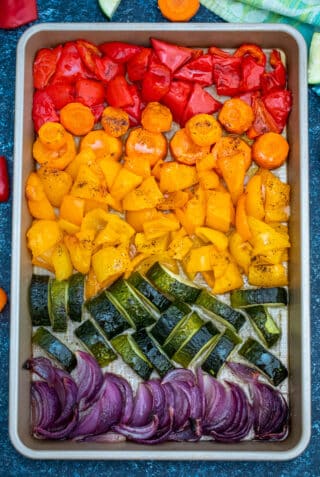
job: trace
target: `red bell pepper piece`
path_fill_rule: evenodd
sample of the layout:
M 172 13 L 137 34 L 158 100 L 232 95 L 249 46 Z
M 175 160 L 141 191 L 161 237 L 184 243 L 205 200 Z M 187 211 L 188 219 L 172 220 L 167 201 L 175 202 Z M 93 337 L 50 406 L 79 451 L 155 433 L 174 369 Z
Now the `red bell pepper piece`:
M 54 74 L 56 70 L 57 63 L 61 55 L 62 49 L 62 44 L 53 49 L 44 48 L 39 50 L 36 55 L 33 65 L 33 79 L 34 87 L 38 89 L 42 89 L 47 85 Z
M 100 45 L 99 44 L 99 49 L 102 53 L 110 58 L 117 63 L 125 63 L 129 61 L 133 56 L 141 50 L 141 47 L 136 45 L 131 44 L 122 42 L 118 42 L 106 42 Z
M 78 79 L 75 85 L 75 100 L 80 102 L 84 104 L 89 107 L 104 103 L 105 93 L 105 89 L 102 83 L 98 81 L 90 79 Z
M 172 44 L 153 38 L 151 38 L 151 43 L 154 50 L 161 63 L 169 68 L 169 70 L 173 73 L 184 64 L 192 57 L 192 53 L 191 49 Z
M 262 98 L 263 103 L 277 124 L 280 132 L 283 130 L 287 122 L 287 119 L 292 107 L 292 95 L 291 91 L 287 90 L 278 90 L 270 93 Z
M 180 123 L 182 119 L 192 88 L 191 84 L 186 82 L 173 80 L 170 85 L 170 88 L 168 92 L 160 101 L 167 106 L 170 110 L 173 116 L 174 122 Z
M 272 115 L 269 112 L 265 106 L 263 101 L 259 95 L 257 94 L 252 96 L 252 106 L 255 118 L 253 123 L 251 127 L 247 132 L 247 136 L 252 139 L 262 134 L 269 132 L 273 132 L 280 133 L 280 130 Z
M 148 67 L 150 55 L 152 50 L 149 48 L 142 48 L 139 52 L 134 55 L 128 62 L 127 67 L 127 71 L 129 80 L 133 82 L 138 81 L 142 81 L 145 74 L 146 74 Z
M 34 128 L 37 133 L 42 124 L 48 121 L 59 122 L 59 117 L 55 108 L 52 100 L 50 96 L 44 91 L 39 90 L 34 93 L 33 99 L 33 103 L 32 116 L 34 124 Z
M 208 86 L 212 85 L 213 81 L 213 72 L 212 55 L 207 54 L 199 57 L 199 58 L 192 60 L 187 63 L 174 73 L 174 78 L 181 80 L 189 81 L 198 83 L 202 86 Z
M 128 82 L 124 76 L 116 76 L 115 78 L 111 79 L 107 85 L 106 90 L 106 100 L 110 106 L 122 108 L 128 106 L 132 106 L 134 103 L 131 92 L 130 91 Z
M 97 123 L 100 121 L 104 108 L 105 110 L 105 105 L 103 104 L 98 104 L 90 107 L 91 110 L 93 114 L 95 119 L 95 123 Z
M 124 76 L 124 70 L 122 65 L 116 63 L 106 56 L 101 57 L 103 58 L 97 57 L 95 58 L 96 72 L 97 78 L 106 83 L 118 75 Z
M 154 101 L 158 101 L 169 91 L 171 80 L 171 73 L 168 67 L 164 65 L 160 64 L 154 64 L 149 66 L 148 70 L 145 75 L 142 82 L 142 97 L 144 101 L 149 102 Z
M 4 156 L 0 156 L 0 202 L 5 202 L 8 200 L 9 196 L 9 179 L 7 163 L 6 159 Z
M 35 20 L 37 19 L 37 13 L 36 0 L 5 0 L 1 2 L 0 15 L 0 28 L 8 29 L 15 28 Z
M 60 58 L 57 64 L 56 70 L 54 75 L 52 79 L 52 83 L 58 83 L 56 82 L 66 81 L 71 83 L 75 81 L 80 78 L 86 78 L 89 76 L 88 71 L 85 67 L 81 59 L 76 43 L 72 42 L 66 42 L 63 47 Z
M 246 56 L 249 55 L 254 58 L 257 64 L 264 67 L 266 63 L 266 56 L 262 49 L 257 45 L 253 44 L 243 44 L 234 52 L 234 56 L 236 57 L 240 57 L 241 58 Z
M 131 127 L 139 125 L 141 122 L 141 115 L 142 111 L 145 107 L 145 103 L 142 101 L 141 96 L 138 89 L 136 85 L 131 85 L 130 83 L 128 87 L 130 92 L 130 93 L 133 100 L 133 104 L 131 106 L 127 106 L 122 108 L 125 112 L 126 111 L 129 116 L 130 121 L 130 125 Z
M 206 91 L 199 85 L 196 83 L 194 83 L 183 117 L 182 122 L 183 125 L 193 116 L 200 113 L 204 113 L 211 114 L 217 111 L 222 107 L 222 103 L 218 101 L 210 94 Z
M 220 57 L 213 55 L 213 79 L 216 86 L 217 92 L 220 95 L 232 96 L 236 95 L 240 93 L 241 79 L 241 58 L 235 57 L 225 57 L 227 58 Z
M 74 85 L 70 83 L 63 82 L 55 84 L 49 84 L 44 90 L 50 97 L 53 103 L 56 110 L 60 110 L 67 104 L 75 100 L 75 94 Z
M 249 55 L 244 57 L 242 60 L 241 67 L 241 73 L 242 75 L 240 87 L 241 91 L 244 92 L 255 91 L 260 90 L 261 86 L 261 79 L 264 72 L 264 66 L 258 64 L 252 56 Z
M 248 93 L 243 93 L 234 97 L 241 99 L 247 103 L 250 107 L 252 104 L 252 96 L 256 93 L 250 92 L 246 92 Z
M 92 43 L 86 40 L 77 40 L 76 43 L 77 48 L 80 56 L 86 68 L 96 76 L 97 76 L 96 58 L 102 56 L 100 51 L 97 46 L 96 46 Z
M 208 53 L 216 57 L 221 58 L 229 58 L 232 56 L 227 52 L 217 47 L 213 46 L 211 46 L 208 51 Z
M 264 73 L 261 83 L 262 85 L 262 91 L 264 95 L 270 92 L 279 90 L 285 88 L 286 84 L 286 69 L 281 60 L 281 57 L 279 51 L 273 50 L 270 56 L 270 64 L 274 71 Z

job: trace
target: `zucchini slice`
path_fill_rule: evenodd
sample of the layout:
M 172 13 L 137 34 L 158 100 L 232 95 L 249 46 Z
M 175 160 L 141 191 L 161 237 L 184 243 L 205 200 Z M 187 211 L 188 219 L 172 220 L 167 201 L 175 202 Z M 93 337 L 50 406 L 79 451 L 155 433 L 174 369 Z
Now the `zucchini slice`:
M 214 315 L 216 319 L 222 322 L 226 326 L 230 327 L 232 331 L 238 332 L 241 328 L 245 322 L 245 316 L 240 312 L 234 309 L 225 303 L 219 300 L 212 294 L 205 290 L 202 290 L 200 294 L 195 303 L 196 305 L 201 307 L 210 312 Z
M 231 353 L 238 344 L 241 343 L 241 339 L 229 329 L 225 329 L 225 330 L 218 339 L 210 353 L 205 360 L 202 365 L 202 369 L 213 376 L 217 376 L 221 368 L 224 364 Z
M 91 320 L 88 319 L 82 323 L 79 327 L 75 329 L 75 334 L 82 342 L 88 350 L 95 358 L 100 366 L 100 367 L 104 367 L 117 358 L 117 355 L 116 355 L 100 332 L 96 327 Z
M 136 271 L 128 278 L 128 282 L 136 289 L 146 298 L 161 312 L 165 311 L 171 304 L 172 302 L 166 297 L 158 290 L 142 275 Z
M 37 345 L 41 347 L 48 355 L 56 360 L 66 371 L 71 372 L 75 367 L 77 363 L 76 357 L 72 351 L 68 347 L 52 334 L 44 327 L 39 327 L 33 335 L 32 339 L 32 343 Z
M 263 342 L 268 348 L 272 346 L 277 342 L 280 337 L 281 332 L 280 329 L 275 322 L 265 306 L 259 306 L 255 306 L 249 307 L 245 310 L 249 317 L 251 323 L 260 338 Z
M 82 316 L 82 308 L 84 301 L 84 288 L 85 276 L 80 273 L 75 273 L 69 278 L 68 301 L 68 312 L 69 316 L 72 321 L 81 322 Z
M 244 308 L 257 305 L 276 306 L 284 306 L 288 304 L 288 299 L 287 290 L 283 287 L 271 287 L 269 288 L 261 288 L 242 290 L 236 290 L 231 292 L 230 297 L 231 301 L 231 305 L 236 308 Z
M 147 331 L 143 329 L 133 333 L 132 337 L 150 362 L 157 371 L 162 378 L 166 373 L 174 368 L 170 360 L 165 356 Z
M 29 310 L 33 327 L 34 326 L 50 326 L 51 322 L 50 321 L 48 304 L 49 296 L 48 289 L 49 291 L 49 276 L 41 275 L 37 275 L 33 274 L 31 280 L 29 288 Z
M 286 368 L 277 357 L 272 354 L 259 343 L 259 342 L 252 338 L 248 338 L 242 346 L 238 352 L 238 353 L 256 367 L 267 376 L 273 385 L 277 386 L 288 376 L 288 372 Z
M 161 315 L 156 324 L 151 328 L 150 333 L 162 347 L 166 340 L 177 324 L 181 321 L 183 317 L 191 313 L 191 309 L 186 303 L 175 302 L 163 313 Z
M 90 299 L 85 302 L 85 307 L 109 340 L 133 326 L 133 322 L 128 322 L 126 318 L 116 307 L 113 302 L 110 294 L 106 291 L 102 291 L 96 296 Z
M 129 321 L 133 322 L 136 329 L 144 328 L 155 323 L 158 316 L 158 310 L 140 296 L 127 281 L 122 278 L 120 278 L 108 288 L 108 292 L 112 295 L 116 304 L 120 311 L 124 313 Z
M 190 303 L 194 303 L 198 296 L 201 290 L 190 281 L 185 279 L 169 270 L 163 265 L 157 262 L 147 271 L 147 277 L 159 290 L 168 295 L 180 301 Z
M 116 337 L 111 340 L 111 344 L 125 362 L 144 380 L 148 380 L 153 370 L 151 363 L 147 359 L 135 342 L 131 335 L 126 334 L 124 335 L 120 335 Z
M 170 334 L 166 340 L 163 346 L 163 351 L 171 358 L 179 348 L 197 332 L 206 322 L 195 312 L 194 312 L 184 317 L 183 317 Z
M 194 362 L 197 361 L 200 356 L 206 353 L 212 347 L 216 340 L 220 332 L 211 322 L 208 322 L 187 341 L 173 356 L 173 360 L 181 365 L 186 368 Z
M 50 279 L 49 282 L 49 313 L 52 329 L 53 331 L 58 332 L 65 332 L 67 329 L 68 311 L 67 307 L 68 299 L 68 281 L 64 280 Z

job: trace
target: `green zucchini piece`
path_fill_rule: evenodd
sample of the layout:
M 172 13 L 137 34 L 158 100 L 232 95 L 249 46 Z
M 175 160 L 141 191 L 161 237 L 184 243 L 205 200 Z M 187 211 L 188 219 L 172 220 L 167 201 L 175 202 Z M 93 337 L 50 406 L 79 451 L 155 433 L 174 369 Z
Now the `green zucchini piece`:
M 162 378 L 166 373 L 174 368 L 170 360 L 166 357 L 147 331 L 143 329 L 133 333 L 132 337 L 150 362 L 157 371 Z
M 231 292 L 230 297 L 231 301 L 231 305 L 236 308 L 244 308 L 257 305 L 276 306 L 284 306 L 288 304 L 288 299 L 287 290 L 283 287 L 271 287 L 269 288 L 261 288 L 241 290 L 236 290 Z
M 77 363 L 76 357 L 72 351 L 62 342 L 52 334 L 44 327 L 39 327 L 33 335 L 32 339 L 32 343 L 37 345 L 41 347 L 48 355 L 56 360 L 66 371 L 71 372 L 75 367 Z
M 135 328 L 138 329 L 147 327 L 155 323 L 158 316 L 158 310 L 140 296 L 128 282 L 122 278 L 120 278 L 108 288 L 108 291 L 112 296 L 119 309 L 126 317 L 129 321 L 133 322 Z
M 133 323 L 129 323 L 124 315 L 120 313 L 120 312 L 113 303 L 111 295 L 106 291 L 102 291 L 96 296 L 90 299 L 85 302 L 85 307 L 109 340 L 133 326 Z
M 182 319 L 186 315 L 191 314 L 191 309 L 186 303 L 175 302 L 163 313 L 160 316 L 156 324 L 151 328 L 150 332 L 153 338 L 162 346 L 165 342 L 168 337 L 175 327 Z
M 272 346 L 277 342 L 280 337 L 281 331 L 268 311 L 266 307 L 262 306 L 254 306 L 246 308 L 245 310 L 249 317 L 251 323 L 260 338 L 263 342 L 268 348 Z
M 157 261 L 147 272 L 147 277 L 159 290 L 168 295 L 174 298 L 183 302 L 190 303 L 194 303 L 198 296 L 201 290 L 190 281 L 185 279 L 178 275 L 172 272 L 164 266 Z
M 49 296 L 49 276 L 41 275 L 37 275 L 33 274 L 31 280 L 29 288 L 29 310 L 33 327 L 34 326 L 50 326 L 51 322 L 50 321 L 48 304 Z
M 267 376 L 273 385 L 277 386 L 288 376 L 288 372 L 286 368 L 277 357 L 272 354 L 259 343 L 259 342 L 252 338 L 248 338 L 242 346 L 238 352 L 238 353 L 256 367 Z
M 49 282 L 49 313 L 52 329 L 53 331 L 58 332 L 65 332 L 67 329 L 68 311 L 67 307 L 68 299 L 68 281 L 64 280 L 50 279 Z
M 206 322 L 195 312 L 194 312 L 182 318 L 182 319 L 176 326 L 170 334 L 163 346 L 163 351 L 171 358 L 179 348 L 197 332 Z
M 187 341 L 173 356 L 173 360 L 181 365 L 186 368 L 198 359 L 202 355 L 206 354 L 211 348 L 215 342 L 220 332 L 213 324 L 214 323 L 208 322 Z
M 82 342 L 88 350 L 95 358 L 100 366 L 103 367 L 107 366 L 109 363 L 117 358 L 117 356 L 109 345 L 106 340 L 91 320 L 88 319 L 82 323 L 79 327 L 75 329 L 75 334 Z
M 214 315 L 216 319 L 222 322 L 226 326 L 230 327 L 232 331 L 238 332 L 241 328 L 245 322 L 245 316 L 240 312 L 234 309 L 225 303 L 219 300 L 212 294 L 205 290 L 202 290 L 200 294 L 195 303 L 196 305 L 201 307 L 210 312 Z
M 135 272 L 128 278 L 128 282 L 136 289 L 146 298 L 161 312 L 165 311 L 171 304 L 172 302 L 158 290 L 143 276 L 139 272 Z
M 148 380 L 153 370 L 151 363 L 147 359 L 135 342 L 131 335 L 126 334 L 124 335 L 120 335 L 112 339 L 111 343 L 114 348 L 125 362 L 144 380 Z
M 79 273 L 75 273 L 69 278 L 68 301 L 68 312 L 69 316 L 72 321 L 81 322 L 82 316 L 82 308 L 84 301 L 84 289 L 85 275 Z
M 229 329 L 225 329 L 225 330 L 217 340 L 213 348 L 201 366 L 203 370 L 212 375 L 217 376 L 221 368 L 224 364 L 231 353 L 238 344 L 241 343 L 241 339 Z

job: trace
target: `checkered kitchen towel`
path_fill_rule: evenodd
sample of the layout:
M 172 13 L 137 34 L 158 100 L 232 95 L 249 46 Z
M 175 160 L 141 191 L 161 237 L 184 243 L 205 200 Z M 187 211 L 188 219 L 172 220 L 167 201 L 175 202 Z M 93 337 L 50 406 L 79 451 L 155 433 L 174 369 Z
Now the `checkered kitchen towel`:
M 201 0 L 201 4 L 228 22 L 239 23 L 286 23 L 291 25 L 298 29 L 303 35 L 308 45 L 309 45 L 314 31 L 320 31 L 320 0 L 243 0 L 239 1 L 231 0 Z

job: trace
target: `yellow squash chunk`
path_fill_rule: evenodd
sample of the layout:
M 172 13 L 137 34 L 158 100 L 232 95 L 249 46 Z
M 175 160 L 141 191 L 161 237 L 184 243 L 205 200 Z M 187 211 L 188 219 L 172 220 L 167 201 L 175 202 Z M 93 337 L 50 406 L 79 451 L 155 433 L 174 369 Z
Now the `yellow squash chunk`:
M 189 275 L 194 273 L 208 271 L 212 270 L 211 257 L 212 245 L 209 245 L 191 249 L 188 259 L 186 263 L 186 270 Z
M 248 222 L 252 235 L 250 242 L 254 248 L 253 255 L 259 255 L 264 254 L 269 251 L 274 249 L 283 248 L 289 248 L 290 246 L 289 236 L 286 234 L 278 233 L 274 228 L 255 218 L 248 215 Z
M 64 196 L 69 193 L 73 181 L 71 176 L 67 172 L 57 169 L 49 168 L 42 165 L 37 172 L 43 185 L 47 197 L 51 204 L 55 207 L 60 207 L 62 201 Z
M 63 234 L 56 220 L 35 220 L 30 227 L 27 232 L 27 243 L 28 247 L 31 251 L 34 257 L 38 257 L 61 241 L 63 237 Z
M 108 279 L 115 274 L 123 274 L 130 265 L 130 258 L 127 249 L 123 247 L 118 247 L 106 246 L 101 249 L 95 253 L 92 257 L 92 266 L 97 278 L 98 282 L 103 282 Z
M 69 278 L 72 274 L 73 268 L 70 256 L 68 249 L 64 243 L 60 243 L 55 246 L 52 255 L 52 263 L 54 268 L 55 276 L 56 280 L 65 280 Z
M 168 192 L 172 192 L 185 189 L 190 187 L 198 182 L 197 172 L 195 167 L 177 163 L 178 162 L 166 162 L 161 166 L 160 175 L 160 190 L 164 193 Z
M 187 236 L 176 236 L 171 242 L 169 246 L 169 253 L 172 257 L 173 258 L 179 260 L 183 260 L 189 252 L 193 246 L 193 241 Z
M 25 191 L 28 206 L 30 213 L 35 219 L 40 219 L 55 220 L 55 213 L 53 208 L 49 201 L 45 192 L 44 187 L 39 177 L 36 173 L 32 172 L 29 176 L 27 180 Z
M 137 175 L 123 167 L 122 168 L 116 177 L 110 190 L 112 197 L 118 200 L 122 200 L 127 194 L 133 190 L 142 183 L 143 178 Z
M 228 246 L 228 240 L 227 236 L 223 233 L 221 232 L 208 227 L 197 227 L 195 230 L 195 234 L 202 240 L 205 242 L 210 242 L 215 245 L 218 250 L 221 251 L 226 250 Z
M 281 264 L 274 264 L 272 265 L 252 265 L 249 267 L 248 278 L 250 284 L 255 286 L 266 287 L 280 286 L 284 286 L 288 285 L 288 276 L 286 267 Z
M 252 258 L 252 252 L 253 248 L 248 241 L 244 241 L 241 236 L 238 232 L 234 231 L 229 238 L 229 249 L 232 256 L 235 261 L 243 270 L 247 275 Z
M 208 196 L 206 210 L 206 220 L 205 222 L 208 227 L 218 230 L 222 232 L 228 232 L 232 221 L 232 203 L 230 194 L 228 192 L 216 191 L 209 191 Z
M 113 184 L 122 167 L 121 163 L 109 158 L 106 158 L 99 161 L 99 165 L 104 175 L 108 189 L 110 191 Z
M 231 260 L 226 269 L 224 274 L 220 277 L 215 279 L 214 288 L 213 286 L 212 292 L 215 294 L 223 294 L 235 289 L 243 287 L 243 280 L 238 268 L 236 264 Z
M 163 200 L 163 196 L 154 177 L 150 177 L 145 179 L 139 187 L 126 195 L 123 200 L 123 209 L 127 211 L 136 211 L 153 208 L 157 206 L 157 204 Z
M 69 235 L 65 236 L 64 241 L 68 249 L 73 266 L 76 270 L 86 275 L 89 271 L 91 262 L 91 258 L 94 245 L 94 230 L 88 230 L 81 231 L 74 235 Z
M 261 175 L 256 174 L 250 179 L 246 187 L 246 194 L 245 207 L 247 215 L 254 217 L 259 220 L 261 220 L 264 218 L 265 214 L 264 202 L 262 192 L 262 180 Z

